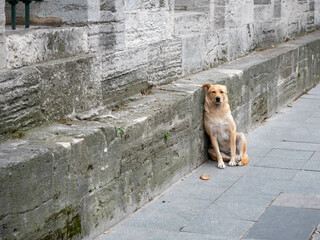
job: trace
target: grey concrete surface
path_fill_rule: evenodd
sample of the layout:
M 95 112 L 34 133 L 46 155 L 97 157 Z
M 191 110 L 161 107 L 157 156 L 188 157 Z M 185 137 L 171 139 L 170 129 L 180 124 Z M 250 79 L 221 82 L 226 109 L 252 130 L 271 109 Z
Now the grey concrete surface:
M 159 197 L 112 228 L 107 229 L 97 240 L 126 240 L 143 239 L 180 240 L 197 239 L 201 240 L 220 239 L 283 239 L 298 240 L 319 239 L 320 207 L 320 173 L 319 169 L 320 155 L 320 143 L 316 139 L 320 139 L 320 125 L 308 124 L 309 118 L 315 118 L 320 121 L 320 94 L 320 84 L 284 108 L 277 114 L 247 134 L 250 161 L 249 165 L 240 167 L 228 167 L 223 170 L 217 168 L 217 163 L 212 161 L 207 162 L 175 184 Z M 204 181 L 199 178 L 203 172 L 211 176 L 210 180 Z M 310 98 L 316 99 L 310 107 Z M 276 138 L 271 137 L 276 134 Z

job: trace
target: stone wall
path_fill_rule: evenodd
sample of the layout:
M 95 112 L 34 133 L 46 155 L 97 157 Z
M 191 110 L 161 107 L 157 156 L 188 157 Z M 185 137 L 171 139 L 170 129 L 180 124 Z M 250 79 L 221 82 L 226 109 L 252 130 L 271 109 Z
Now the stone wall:
M 32 121 L 32 126 L 42 123 L 42 119 L 48 121 L 75 116 L 80 110 L 89 110 L 88 107 L 114 106 L 122 102 L 127 98 L 144 91 L 155 85 L 164 84 L 196 72 L 211 68 L 245 55 L 254 50 L 268 47 L 317 29 L 320 24 L 320 4 L 313 0 L 293 0 L 288 1 L 272 0 L 237 0 L 223 1 L 195 0 L 181 1 L 177 0 L 131 1 L 114 0 L 110 1 L 93 1 L 83 0 L 53 1 L 46 0 L 31 3 L 31 29 L 26 30 L 20 24 L 15 32 L 8 27 L 0 39 L 0 47 L 5 48 L 1 53 L 7 55 L 1 58 L 1 66 L 26 72 L 24 68 L 38 64 L 45 68 L 56 66 L 51 61 L 62 59 L 70 62 L 74 56 L 88 56 L 88 61 L 94 53 L 98 65 L 94 77 L 98 91 L 88 91 L 94 93 L 99 92 L 99 97 L 89 96 L 87 98 L 100 100 L 85 107 L 71 109 L 67 106 L 70 102 L 77 102 L 78 95 L 73 99 L 63 94 L 58 97 L 63 99 L 61 108 L 69 111 L 51 110 L 56 113 L 26 121 L 29 118 L 18 117 L 14 105 L 5 103 L 7 98 L 0 99 L 0 103 L 7 116 L 0 120 L 0 126 L 12 126 L 1 128 L 0 133 L 16 131 L 20 127 L 27 128 Z M 33 95 L 28 96 L 22 91 L 15 91 L 16 85 L 6 79 L 7 75 L 4 70 L 1 74 L 0 92 L 15 92 L 11 99 L 34 99 Z M 17 6 L 18 23 L 24 24 L 24 5 L 20 2 Z M 10 6 L 6 2 L 6 12 L 0 11 L 2 18 L 10 19 Z M 73 82 L 81 82 L 83 78 L 73 75 Z M 80 73 L 81 77 L 88 73 Z M 58 70 L 52 68 L 52 73 Z M 37 94 L 44 95 L 43 91 Z
M 261 122 L 320 81 L 320 33 L 318 32 L 280 45 L 270 49 L 252 54 L 213 69 L 190 75 L 168 84 L 155 87 L 148 92 L 110 110 L 101 109 L 93 114 L 84 114 L 82 120 L 74 119 L 35 128 L 0 143 L 0 236 L 5 239 L 93 239 L 149 201 L 186 174 L 206 160 L 208 144 L 203 127 L 204 90 L 200 87 L 205 83 L 221 83 L 227 85 L 231 108 L 239 131 L 247 131 Z M 54 96 L 53 82 L 46 90 L 48 96 Z M 65 89 L 58 84 L 64 79 L 56 79 L 57 92 L 61 92 Z M 48 99 L 47 104 L 55 104 L 56 99 Z M 74 63 L 70 70 L 79 71 Z M 48 69 L 39 68 L 42 74 Z M 54 109 L 50 106 L 43 109 Z

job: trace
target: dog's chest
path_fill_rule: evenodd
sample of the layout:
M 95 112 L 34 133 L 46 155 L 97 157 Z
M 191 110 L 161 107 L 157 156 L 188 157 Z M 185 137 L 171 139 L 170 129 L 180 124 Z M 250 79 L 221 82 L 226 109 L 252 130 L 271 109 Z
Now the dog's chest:
M 217 136 L 218 140 L 218 142 L 228 142 L 230 137 L 230 124 L 223 122 L 222 120 L 216 119 L 214 124 L 211 125 L 211 129 L 212 133 L 213 133 Z

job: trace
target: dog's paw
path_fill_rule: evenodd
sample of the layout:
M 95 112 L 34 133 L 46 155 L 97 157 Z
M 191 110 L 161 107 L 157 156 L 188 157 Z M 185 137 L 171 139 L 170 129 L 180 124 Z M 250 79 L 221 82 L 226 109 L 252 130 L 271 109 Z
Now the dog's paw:
M 225 168 L 225 164 L 224 163 L 220 163 L 219 165 L 218 163 L 218 168 L 223 169 Z
M 230 166 L 236 166 L 238 164 L 236 162 L 232 161 L 231 161 L 227 164 Z

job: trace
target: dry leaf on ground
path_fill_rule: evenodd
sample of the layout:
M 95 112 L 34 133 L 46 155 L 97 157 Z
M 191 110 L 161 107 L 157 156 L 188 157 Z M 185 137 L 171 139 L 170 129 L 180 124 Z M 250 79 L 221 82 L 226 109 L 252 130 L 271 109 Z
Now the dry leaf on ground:
M 210 179 L 210 175 L 206 176 L 204 172 L 201 177 L 200 175 L 200 178 L 203 180 L 209 180 Z

